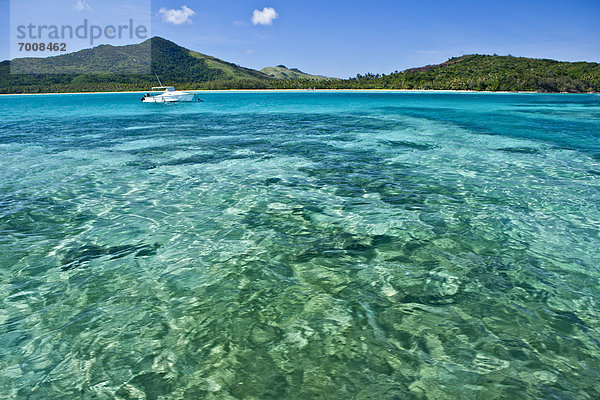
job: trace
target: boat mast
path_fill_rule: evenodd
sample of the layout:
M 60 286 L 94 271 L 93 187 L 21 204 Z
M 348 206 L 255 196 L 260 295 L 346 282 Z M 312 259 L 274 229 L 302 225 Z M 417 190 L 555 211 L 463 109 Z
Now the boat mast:
M 159 86 L 162 87 L 163 86 L 157 74 L 155 72 L 155 75 L 159 83 Z

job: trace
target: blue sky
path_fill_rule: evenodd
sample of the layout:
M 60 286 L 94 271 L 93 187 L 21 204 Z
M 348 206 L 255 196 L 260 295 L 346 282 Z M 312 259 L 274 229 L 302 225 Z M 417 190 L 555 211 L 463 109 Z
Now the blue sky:
M 470 53 L 502 54 L 573 61 L 583 60 L 600 62 L 600 0 L 526 0 L 486 1 L 458 0 L 450 1 L 430 0 L 425 2 L 397 0 L 346 1 L 284 0 L 152 0 L 152 34 L 166 38 L 188 48 L 248 67 L 258 69 L 279 64 L 299 68 L 307 72 L 343 77 L 369 72 L 386 73 L 411 67 L 442 62 L 450 57 Z M 0 30 L 0 59 L 9 59 L 9 0 L 0 0 Z M 265 7 L 273 8 L 278 17 L 270 25 L 254 24 L 252 20 L 254 10 L 264 11 Z M 87 0 L 91 8 L 102 0 Z M 178 9 L 181 13 L 168 13 Z

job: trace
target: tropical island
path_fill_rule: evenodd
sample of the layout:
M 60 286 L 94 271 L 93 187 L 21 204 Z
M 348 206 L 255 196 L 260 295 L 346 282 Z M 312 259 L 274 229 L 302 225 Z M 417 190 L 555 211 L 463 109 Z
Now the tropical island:
M 323 76 L 307 74 L 295 68 L 290 69 L 282 65 L 264 68 L 260 71 L 247 68 L 187 49 L 161 37 L 155 37 L 137 45 L 121 46 L 103 45 L 69 54 L 45 58 L 16 59 L 23 74 L 11 74 L 11 61 L 0 62 L 0 94 L 135 91 L 146 90 L 157 82 L 154 74 L 159 75 L 164 83 L 191 90 L 262 89 L 359 89 L 513 91 L 552 93 L 600 93 L 600 64 L 589 62 L 563 62 L 552 60 L 508 56 L 472 54 L 452 58 L 440 64 L 398 71 L 388 74 L 370 73 L 346 79 L 331 78 Z M 140 54 L 151 54 L 151 60 L 144 61 Z M 90 73 L 99 69 L 111 72 L 107 74 Z

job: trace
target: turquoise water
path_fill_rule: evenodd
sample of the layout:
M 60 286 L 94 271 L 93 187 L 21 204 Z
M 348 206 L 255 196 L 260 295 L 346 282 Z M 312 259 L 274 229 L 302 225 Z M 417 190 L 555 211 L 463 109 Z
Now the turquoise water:
M 597 399 L 600 395 L 600 95 L 392 93 L 202 93 L 203 103 L 175 105 L 141 104 L 138 94 L 0 97 L 0 398 L 47 399 L 78 398 L 101 399 L 475 399 L 520 398 Z

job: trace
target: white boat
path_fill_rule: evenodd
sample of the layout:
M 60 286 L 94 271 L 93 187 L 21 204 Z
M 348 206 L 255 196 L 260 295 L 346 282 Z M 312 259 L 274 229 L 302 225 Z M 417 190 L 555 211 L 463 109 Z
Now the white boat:
M 161 86 L 159 87 L 153 87 L 151 92 L 162 92 L 159 94 L 152 95 L 149 93 L 145 94 L 141 101 L 149 103 L 164 103 L 187 102 L 198 101 L 196 94 L 182 91 L 177 91 L 172 87 L 167 87 Z
M 150 92 L 158 92 L 159 94 L 146 93 L 142 99 L 141 98 L 142 102 L 153 103 L 172 103 L 183 102 L 202 101 L 193 93 L 181 91 L 176 91 L 173 87 L 167 86 L 163 86 L 160 80 L 156 74 L 155 75 L 158 81 L 161 86 L 152 88 Z

